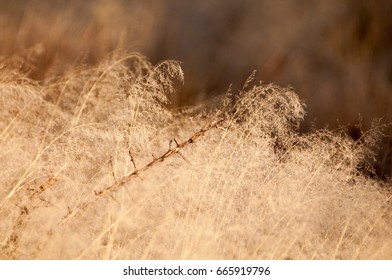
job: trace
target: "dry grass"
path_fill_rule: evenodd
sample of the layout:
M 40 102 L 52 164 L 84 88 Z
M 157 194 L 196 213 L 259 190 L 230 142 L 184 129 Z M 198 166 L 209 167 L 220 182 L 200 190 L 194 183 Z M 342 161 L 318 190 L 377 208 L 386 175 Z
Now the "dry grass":
M 305 114 L 303 104 L 292 90 L 270 85 L 251 85 L 250 78 L 239 94 L 226 96 L 214 111 L 197 114 L 169 111 L 165 105 L 176 81 L 183 81 L 183 72 L 176 61 L 165 61 L 153 67 L 142 55 L 116 52 L 96 65 L 71 68 L 60 76 L 50 75 L 40 84 L 27 77 L 25 71 L 5 67 L 0 70 L 0 105 L 2 109 L 0 127 L 0 185 L 0 259 L 388 259 L 392 258 L 391 192 L 379 182 L 359 174 L 356 167 L 363 165 L 368 155 L 363 142 L 355 142 L 343 134 L 319 130 L 307 135 L 299 135 L 298 128 Z

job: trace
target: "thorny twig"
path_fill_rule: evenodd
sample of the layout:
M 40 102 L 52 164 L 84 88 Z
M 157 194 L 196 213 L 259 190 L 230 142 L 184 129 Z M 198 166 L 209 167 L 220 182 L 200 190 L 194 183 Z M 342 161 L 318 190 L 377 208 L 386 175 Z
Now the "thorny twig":
M 124 186 L 135 177 L 139 177 L 139 175 L 153 166 L 160 162 L 162 162 L 167 158 L 175 154 L 181 155 L 180 151 L 188 145 L 193 143 L 203 136 L 208 131 L 213 128 L 216 128 L 227 119 L 221 119 L 213 123 L 212 122 L 192 135 L 189 139 L 179 144 L 175 139 L 170 142 L 168 151 L 158 157 L 153 156 L 154 159 L 149 163 L 143 167 L 139 169 L 136 168 L 136 164 L 133 156 L 130 150 L 128 151 L 132 161 L 134 168 L 135 168 L 133 172 L 119 179 L 113 184 L 100 191 L 94 191 L 95 197 L 92 201 L 81 203 L 83 204 L 78 205 L 78 209 L 85 209 L 91 202 L 96 201 L 106 195 L 112 194 L 119 189 Z M 76 207 L 73 209 L 68 209 L 67 215 L 62 219 L 61 224 L 66 222 L 70 220 L 75 214 Z M 175 147 L 170 147 L 173 142 L 175 143 Z M 185 158 L 183 159 L 188 162 Z
M 183 142 L 179 143 L 175 140 L 170 141 L 175 143 L 175 147 L 169 147 L 168 151 L 158 157 L 154 157 L 152 161 L 140 169 L 136 169 L 130 174 L 125 176 L 110 186 L 102 190 L 98 191 L 94 191 L 96 196 L 103 196 L 109 193 L 115 192 L 120 188 L 124 186 L 134 177 L 138 176 L 143 172 L 160 162 L 162 162 L 167 158 L 175 154 L 179 154 L 185 159 L 180 152 L 183 148 L 190 144 L 194 143 L 196 141 L 201 137 L 209 130 L 216 127 L 226 119 L 222 119 L 214 123 L 211 123 L 197 132 L 193 134 L 190 138 Z M 131 157 L 133 163 L 134 163 L 132 155 Z M 136 167 L 135 163 L 133 167 Z
M 128 153 L 130 157 L 130 159 L 132 163 L 135 170 L 137 169 L 136 164 L 136 163 L 132 154 L 131 150 L 129 148 Z

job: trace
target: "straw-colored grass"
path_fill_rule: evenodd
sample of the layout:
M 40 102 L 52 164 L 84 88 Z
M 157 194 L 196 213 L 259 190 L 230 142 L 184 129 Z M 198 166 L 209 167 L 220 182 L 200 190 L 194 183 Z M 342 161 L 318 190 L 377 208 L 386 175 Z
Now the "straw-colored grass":
M 49 76 L 44 83 L 37 83 L 18 70 L 7 68 L 0 69 L 0 105 L 2 109 L 0 121 L 0 259 L 388 259 L 392 258 L 392 211 L 391 192 L 380 182 L 366 177 L 356 170 L 365 164 L 368 153 L 362 141 L 355 142 L 343 134 L 319 130 L 307 135 L 299 135 L 298 128 L 305 114 L 304 106 L 293 90 L 262 84 L 252 86 L 249 78 L 242 90 L 233 96 L 228 93 L 216 109 L 198 114 L 173 111 L 166 108 L 167 95 L 174 91 L 174 82 L 183 80 L 183 73 L 177 62 L 166 61 L 154 66 L 139 54 L 122 54 L 117 51 L 98 65 L 72 68 L 60 76 Z

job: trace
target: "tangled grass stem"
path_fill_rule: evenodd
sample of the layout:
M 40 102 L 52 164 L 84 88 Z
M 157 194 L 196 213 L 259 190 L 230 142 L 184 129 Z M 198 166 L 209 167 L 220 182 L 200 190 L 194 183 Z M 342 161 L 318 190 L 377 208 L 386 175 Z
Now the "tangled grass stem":
M 155 165 L 160 162 L 162 162 L 167 158 L 176 154 L 180 154 L 180 151 L 185 147 L 195 142 L 200 138 L 205 135 L 206 132 L 213 128 L 215 128 L 225 121 L 225 119 L 221 119 L 217 121 L 210 123 L 206 126 L 195 133 L 188 139 L 182 143 L 178 143 L 175 139 L 170 142 L 175 142 L 176 146 L 168 149 L 165 153 L 160 156 L 155 158 L 150 162 L 143 167 L 139 169 L 135 169 L 132 173 L 123 177 L 122 178 L 103 190 L 97 191 L 95 190 L 94 192 L 96 196 L 101 197 L 116 191 L 120 188 L 124 186 L 133 178 L 139 176 L 139 175 Z M 134 162 L 132 157 L 133 164 Z

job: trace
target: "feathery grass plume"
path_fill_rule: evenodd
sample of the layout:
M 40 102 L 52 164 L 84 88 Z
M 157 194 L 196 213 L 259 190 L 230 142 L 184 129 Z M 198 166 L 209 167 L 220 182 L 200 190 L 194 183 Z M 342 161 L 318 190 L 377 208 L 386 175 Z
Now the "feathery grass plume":
M 369 130 L 362 132 L 361 138 L 357 141 L 359 146 L 360 144 L 364 152 L 363 160 L 359 167 L 366 173 L 371 176 L 376 176 L 387 181 L 388 177 L 392 170 L 391 157 L 391 146 L 392 140 L 390 136 L 391 132 L 392 124 L 385 124 L 382 119 L 374 119 Z
M 252 79 L 252 75 L 246 82 L 243 88 L 235 98 L 235 102 L 233 107 L 230 112 L 229 117 L 236 125 L 244 129 L 250 134 L 256 137 L 261 137 L 269 139 L 274 148 L 275 153 L 279 154 L 284 153 L 287 148 L 292 145 L 297 135 L 299 126 L 305 115 L 304 105 L 299 99 L 297 95 L 290 89 L 284 89 L 272 84 L 254 86 L 250 89 L 246 89 Z

